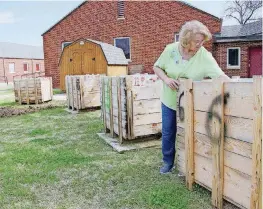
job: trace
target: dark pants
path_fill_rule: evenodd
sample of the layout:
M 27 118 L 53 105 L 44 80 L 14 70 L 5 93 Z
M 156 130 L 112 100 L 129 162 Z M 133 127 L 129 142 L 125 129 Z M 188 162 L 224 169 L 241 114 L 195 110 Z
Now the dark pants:
M 174 165 L 175 153 L 175 144 L 177 128 L 176 113 L 176 111 L 172 109 L 169 108 L 163 104 L 162 105 L 162 149 L 163 159 L 164 163 L 170 166 L 172 166 Z

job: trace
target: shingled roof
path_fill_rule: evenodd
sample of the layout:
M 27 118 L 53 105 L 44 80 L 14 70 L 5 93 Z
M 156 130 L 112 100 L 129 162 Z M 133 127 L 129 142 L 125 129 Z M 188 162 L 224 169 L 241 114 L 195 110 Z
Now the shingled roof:
M 11 58 L 30 59 L 44 59 L 43 48 L 39 46 L 35 46 L 20 44 L 5 42 L 0 42 L 0 57 L 3 58 Z
M 80 39 L 65 47 L 63 50 L 70 46 L 71 45 L 75 43 L 83 40 L 84 41 L 89 41 L 94 43 L 100 45 L 105 56 L 106 60 L 109 66 L 110 65 L 128 65 L 128 62 L 126 58 L 122 49 L 114 46 L 110 44 L 101 42 L 99 41 L 88 39 Z
M 262 18 L 260 18 L 260 19 L 254 22 L 249 23 L 244 25 L 240 25 L 224 26 L 221 29 L 221 33 L 216 35 L 215 38 L 216 38 L 216 42 L 235 41 L 245 41 L 258 40 L 262 40 Z

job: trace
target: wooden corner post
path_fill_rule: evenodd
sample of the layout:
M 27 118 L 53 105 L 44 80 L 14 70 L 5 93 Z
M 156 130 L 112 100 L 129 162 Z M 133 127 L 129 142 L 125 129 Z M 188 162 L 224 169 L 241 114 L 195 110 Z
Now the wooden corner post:
M 113 110 L 112 95 L 113 97 L 112 92 L 112 77 L 109 77 L 108 87 L 109 91 L 109 97 L 110 113 L 110 135 L 113 139 L 114 135 L 114 129 L 113 114 Z
M 119 142 L 121 143 L 123 142 L 122 137 L 122 130 L 123 132 L 122 125 L 122 104 L 121 99 L 122 101 L 121 92 L 121 78 L 119 77 L 117 77 L 117 93 L 118 109 L 118 126 L 119 138 Z
M 216 79 L 212 81 L 213 89 L 213 95 L 215 96 L 214 103 L 213 107 L 208 114 L 211 114 L 212 118 L 212 132 L 210 137 L 212 141 L 212 205 L 219 209 L 223 209 L 223 196 L 224 174 L 224 96 L 225 98 L 224 91 L 224 81 L 220 79 Z
M 253 79 L 253 110 L 254 114 L 253 121 L 253 134 L 252 155 L 252 172 L 251 187 L 252 185 L 251 192 L 250 205 L 250 209 L 262 209 L 262 127 L 262 116 L 263 118 L 262 111 L 262 80 L 263 78 L 260 76 L 254 76 Z
M 127 102 L 127 115 L 128 133 L 128 139 L 134 139 L 133 119 L 133 94 L 132 89 L 133 81 L 133 77 L 128 75 L 127 77 L 126 75 L 126 84 Z
M 189 190 L 193 190 L 194 176 L 194 114 L 193 93 L 193 83 L 191 79 L 187 79 L 185 82 L 185 90 L 184 90 L 186 98 L 185 103 L 185 155 L 186 181 L 186 185 Z
M 105 76 L 102 76 L 101 79 L 101 109 L 103 121 L 104 127 L 104 132 L 107 133 L 107 129 L 106 116 L 106 112 L 105 97 Z

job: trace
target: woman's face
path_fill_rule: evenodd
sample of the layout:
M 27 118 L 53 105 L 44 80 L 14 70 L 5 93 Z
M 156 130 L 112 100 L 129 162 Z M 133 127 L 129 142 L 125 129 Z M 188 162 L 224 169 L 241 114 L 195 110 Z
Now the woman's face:
M 204 42 L 205 36 L 202 34 L 198 34 L 200 33 L 196 34 L 195 34 L 193 39 L 190 43 L 190 46 L 189 51 L 196 52 L 200 49 Z

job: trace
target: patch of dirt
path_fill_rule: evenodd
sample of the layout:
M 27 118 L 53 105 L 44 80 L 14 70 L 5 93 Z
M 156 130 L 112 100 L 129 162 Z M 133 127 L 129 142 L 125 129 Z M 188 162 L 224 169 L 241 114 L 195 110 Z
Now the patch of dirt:
M 0 118 L 3 117 L 9 117 L 19 115 L 36 112 L 45 109 L 49 109 L 59 107 L 63 107 L 65 106 L 65 102 L 53 101 L 51 102 L 35 105 L 29 105 L 13 106 L 6 106 L 0 107 Z

